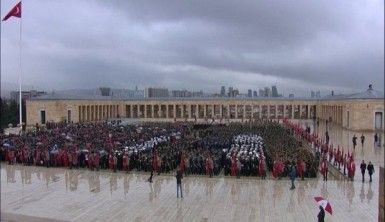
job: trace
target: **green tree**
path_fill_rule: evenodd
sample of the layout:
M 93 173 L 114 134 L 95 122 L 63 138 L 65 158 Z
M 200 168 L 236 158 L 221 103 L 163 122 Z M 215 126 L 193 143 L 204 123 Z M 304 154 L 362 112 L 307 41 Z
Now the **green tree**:
M 18 121 L 19 110 L 17 102 L 14 100 L 7 100 L 1 99 L 1 128 L 5 128 L 7 127 L 9 123 L 11 123 L 15 126 L 17 125 Z

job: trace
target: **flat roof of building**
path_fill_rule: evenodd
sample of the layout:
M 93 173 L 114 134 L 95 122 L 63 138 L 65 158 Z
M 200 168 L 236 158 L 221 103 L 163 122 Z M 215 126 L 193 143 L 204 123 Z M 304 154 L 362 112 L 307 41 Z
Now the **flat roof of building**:
M 384 93 L 380 91 L 374 90 L 370 88 L 365 91 L 357 93 L 351 94 L 331 95 L 319 98 L 299 97 L 295 97 L 291 98 L 287 97 L 229 97 L 153 97 L 149 98 L 141 97 L 126 97 L 112 96 L 90 95 L 73 94 L 53 93 L 48 94 L 37 97 L 31 98 L 28 100 L 88 100 L 121 101 L 172 101 L 177 100 L 188 101 L 211 100 L 236 101 L 247 101 L 270 100 L 276 100 L 281 101 L 286 100 L 290 101 L 297 100 L 309 101 L 328 100 L 344 100 L 361 99 L 365 99 L 384 100 Z

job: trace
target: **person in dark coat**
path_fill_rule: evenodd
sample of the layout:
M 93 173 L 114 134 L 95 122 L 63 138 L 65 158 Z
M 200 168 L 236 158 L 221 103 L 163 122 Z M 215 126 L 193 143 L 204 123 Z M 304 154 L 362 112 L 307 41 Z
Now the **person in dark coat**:
M 362 162 L 360 165 L 360 167 L 362 175 L 362 182 L 364 182 L 364 174 L 365 176 L 366 167 L 367 167 L 365 162 L 363 159 Z
M 176 175 L 177 185 L 177 198 L 179 198 L 179 191 L 180 189 L 181 197 L 182 198 L 183 198 L 182 185 L 182 180 L 183 176 L 181 171 L 180 168 L 181 167 L 178 167 Z
M 364 145 L 365 137 L 362 133 L 361 138 L 361 142 L 363 148 Z
M 151 172 L 150 176 L 147 181 L 151 183 L 154 181 L 152 180 L 153 178 L 154 171 L 152 165 L 150 166 L 151 168 Z
M 376 132 L 374 136 L 374 142 L 376 146 L 378 142 L 378 136 Z
M 370 181 L 368 182 L 372 182 L 372 175 L 374 172 L 374 167 L 372 163 L 371 162 L 370 160 L 367 166 L 367 169 L 370 177 Z
M 357 144 L 357 137 L 354 133 L 354 135 L 352 139 L 353 145 L 354 150 Z
M 319 206 L 320 211 L 317 217 L 318 217 L 318 222 L 324 222 L 325 214 L 325 212 L 322 206 Z
M 295 163 L 293 162 L 290 168 L 289 176 L 291 181 L 291 188 L 290 188 L 291 190 L 295 189 L 294 180 L 295 182 L 296 174 L 297 174 L 296 171 Z

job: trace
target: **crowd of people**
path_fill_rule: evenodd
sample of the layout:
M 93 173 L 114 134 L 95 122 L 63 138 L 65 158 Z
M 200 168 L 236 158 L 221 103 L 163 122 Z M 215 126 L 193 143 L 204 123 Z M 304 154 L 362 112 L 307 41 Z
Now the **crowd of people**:
M 331 145 L 328 131 L 325 132 L 325 140 L 318 137 L 318 134 L 314 133 L 310 133 L 310 128 L 308 127 L 304 129 L 298 124 L 294 124 L 284 119 L 284 124 L 294 132 L 297 137 L 312 145 L 315 149 L 317 159 L 321 162 L 319 168 L 322 175 L 324 181 L 327 181 L 329 169 L 329 165 L 333 166 L 333 167 L 350 180 L 353 181 L 355 176 L 356 168 L 355 160 L 353 151 L 357 145 L 357 141 L 358 137 L 354 134 L 352 138 L 353 149 L 351 152 L 348 148 L 347 154 L 341 146 L 334 147 L 332 143 Z M 369 176 L 369 182 L 372 182 L 372 176 L 374 172 L 374 168 L 373 164 L 369 160 L 368 166 L 363 159 L 360 166 L 362 177 L 362 182 L 366 181 L 365 180 L 365 173 L 367 169 Z M 361 145 L 363 148 L 365 140 L 365 136 L 363 134 L 360 137 Z M 375 145 L 377 142 L 377 134 L 374 135 Z
M 266 179 L 267 172 L 271 171 L 274 178 L 280 178 L 288 175 L 291 171 L 290 166 L 296 165 L 296 169 L 299 177 L 316 176 L 314 168 L 314 157 L 307 151 L 301 150 L 301 143 L 294 138 L 292 132 L 278 123 L 270 121 L 261 121 L 261 122 L 245 124 L 241 123 L 221 124 L 213 125 L 209 124 L 177 123 L 143 123 L 139 125 L 124 125 L 119 122 L 87 123 L 47 123 L 44 128 L 37 126 L 35 130 L 23 132 L 22 135 L 1 135 L 2 146 L 0 152 L 0 159 L 11 164 L 17 163 L 29 165 L 52 167 L 87 168 L 91 170 L 108 169 L 114 171 L 129 171 L 133 170 L 151 172 L 151 174 L 170 173 L 179 168 L 183 174 L 205 174 L 211 176 L 223 173 L 230 176 L 259 176 Z M 151 176 L 149 181 L 153 181 Z
M 225 149 L 224 151 L 226 156 L 225 169 L 225 175 L 229 174 L 234 177 L 236 174 L 239 178 L 241 175 L 246 176 L 257 175 L 262 177 L 263 180 L 266 176 L 266 166 L 265 157 L 263 149 L 263 138 L 257 135 L 247 134 L 242 135 L 238 135 L 233 137 L 233 142 L 230 149 Z

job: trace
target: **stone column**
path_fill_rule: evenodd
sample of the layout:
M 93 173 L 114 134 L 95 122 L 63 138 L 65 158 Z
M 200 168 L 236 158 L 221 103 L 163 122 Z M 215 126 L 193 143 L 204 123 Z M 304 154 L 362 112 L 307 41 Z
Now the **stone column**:
M 136 105 L 137 111 L 137 118 L 140 118 L 140 105 L 138 104 Z
M 238 105 L 235 105 L 235 119 L 238 119 Z
M 97 105 L 93 105 L 93 121 L 97 121 L 97 113 L 98 109 L 97 111 Z
M 149 118 L 155 118 L 154 111 L 154 105 L 152 105 L 154 104 L 150 105 L 151 109 L 151 117 Z
M 243 119 L 246 119 L 246 105 L 242 105 L 243 111 Z
M 270 119 L 270 104 L 268 104 L 267 107 L 267 118 Z
M 185 109 L 185 105 L 181 104 L 183 105 L 180 105 L 181 109 L 181 118 L 185 119 L 183 118 L 185 118 L 185 114 L 186 110 Z
M 283 105 L 283 118 L 287 117 L 286 116 L 286 107 L 287 109 L 286 105 Z
M 227 118 L 230 119 L 230 105 L 227 105 Z
M 295 105 L 291 105 L 291 119 L 295 119 L 295 115 L 294 117 L 295 112 L 294 111 L 296 107 Z
M 98 121 L 98 105 L 94 105 L 94 121 Z
M 169 104 L 167 104 L 166 107 L 166 117 L 167 119 L 170 118 L 169 115 Z
M 173 104 L 173 118 L 174 118 L 178 117 L 176 116 L 177 112 L 176 110 L 177 106 L 176 104 Z
M 205 103 L 203 106 L 204 115 L 203 118 L 207 118 L 207 106 Z
M 186 107 L 187 109 L 188 119 L 191 119 L 192 117 L 192 105 L 191 104 L 187 104 Z

